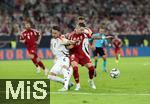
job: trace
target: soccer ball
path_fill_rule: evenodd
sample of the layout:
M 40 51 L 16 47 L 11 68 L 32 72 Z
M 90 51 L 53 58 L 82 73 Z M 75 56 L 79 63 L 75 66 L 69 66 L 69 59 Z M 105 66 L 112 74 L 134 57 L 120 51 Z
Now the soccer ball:
M 110 76 L 113 78 L 118 78 L 120 74 L 120 73 L 119 69 L 115 68 L 113 68 L 110 72 Z

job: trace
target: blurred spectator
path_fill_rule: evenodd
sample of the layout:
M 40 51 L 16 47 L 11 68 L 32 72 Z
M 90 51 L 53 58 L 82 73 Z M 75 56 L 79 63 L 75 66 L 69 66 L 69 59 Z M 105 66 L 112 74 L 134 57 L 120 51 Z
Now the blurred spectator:
M 126 34 L 133 35 L 131 34 L 140 35 L 150 34 L 150 1 L 148 0 L 1 0 L 0 3 L 0 34 L 13 34 L 17 35 L 20 30 L 22 30 L 22 25 L 24 20 L 29 20 L 34 24 L 35 28 L 40 29 L 40 30 L 43 34 L 44 35 L 50 35 L 50 27 L 54 24 L 58 24 L 61 26 L 64 33 L 71 31 L 74 27 L 75 25 L 75 21 L 76 17 L 80 15 L 84 16 L 87 20 L 87 22 L 91 28 L 96 32 L 100 25 L 106 25 L 107 29 L 112 33 L 118 33 L 123 35 Z M 17 23 L 17 28 L 16 26 Z

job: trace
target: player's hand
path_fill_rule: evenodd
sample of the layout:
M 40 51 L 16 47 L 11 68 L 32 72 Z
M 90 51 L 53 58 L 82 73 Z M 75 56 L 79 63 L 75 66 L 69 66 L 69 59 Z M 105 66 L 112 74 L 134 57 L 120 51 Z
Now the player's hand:
M 76 41 L 70 40 L 69 43 L 72 44 L 76 44 Z
M 107 37 L 103 36 L 100 38 L 104 39 Z
M 73 45 L 67 45 L 66 47 L 67 49 L 71 49 L 75 46 Z
M 114 37 L 113 36 L 108 36 L 105 38 L 109 39 Z

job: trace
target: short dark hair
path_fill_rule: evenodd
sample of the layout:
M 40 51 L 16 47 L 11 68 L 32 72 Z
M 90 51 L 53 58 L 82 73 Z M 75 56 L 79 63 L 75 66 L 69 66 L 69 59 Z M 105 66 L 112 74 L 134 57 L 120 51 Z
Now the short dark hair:
M 106 26 L 102 25 L 98 28 L 100 29 L 104 29 L 105 31 L 105 27 Z
M 79 25 L 78 23 L 79 27 L 86 27 L 85 23 L 79 23 Z
M 60 27 L 56 25 L 51 28 L 54 30 L 60 31 Z
M 86 19 L 82 16 L 80 16 L 79 15 L 78 20 L 84 20 Z

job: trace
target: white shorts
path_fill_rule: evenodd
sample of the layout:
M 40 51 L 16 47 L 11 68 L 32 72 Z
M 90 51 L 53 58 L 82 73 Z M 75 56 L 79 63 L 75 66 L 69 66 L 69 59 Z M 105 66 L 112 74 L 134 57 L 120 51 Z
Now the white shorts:
M 62 70 L 63 66 L 64 66 L 68 67 L 68 71 L 69 71 L 71 75 L 72 73 L 72 67 L 70 65 L 70 59 L 67 57 L 60 57 L 62 58 L 58 58 L 57 61 L 56 59 L 54 64 L 50 71 L 51 72 L 57 75 L 59 74 L 63 74 Z

